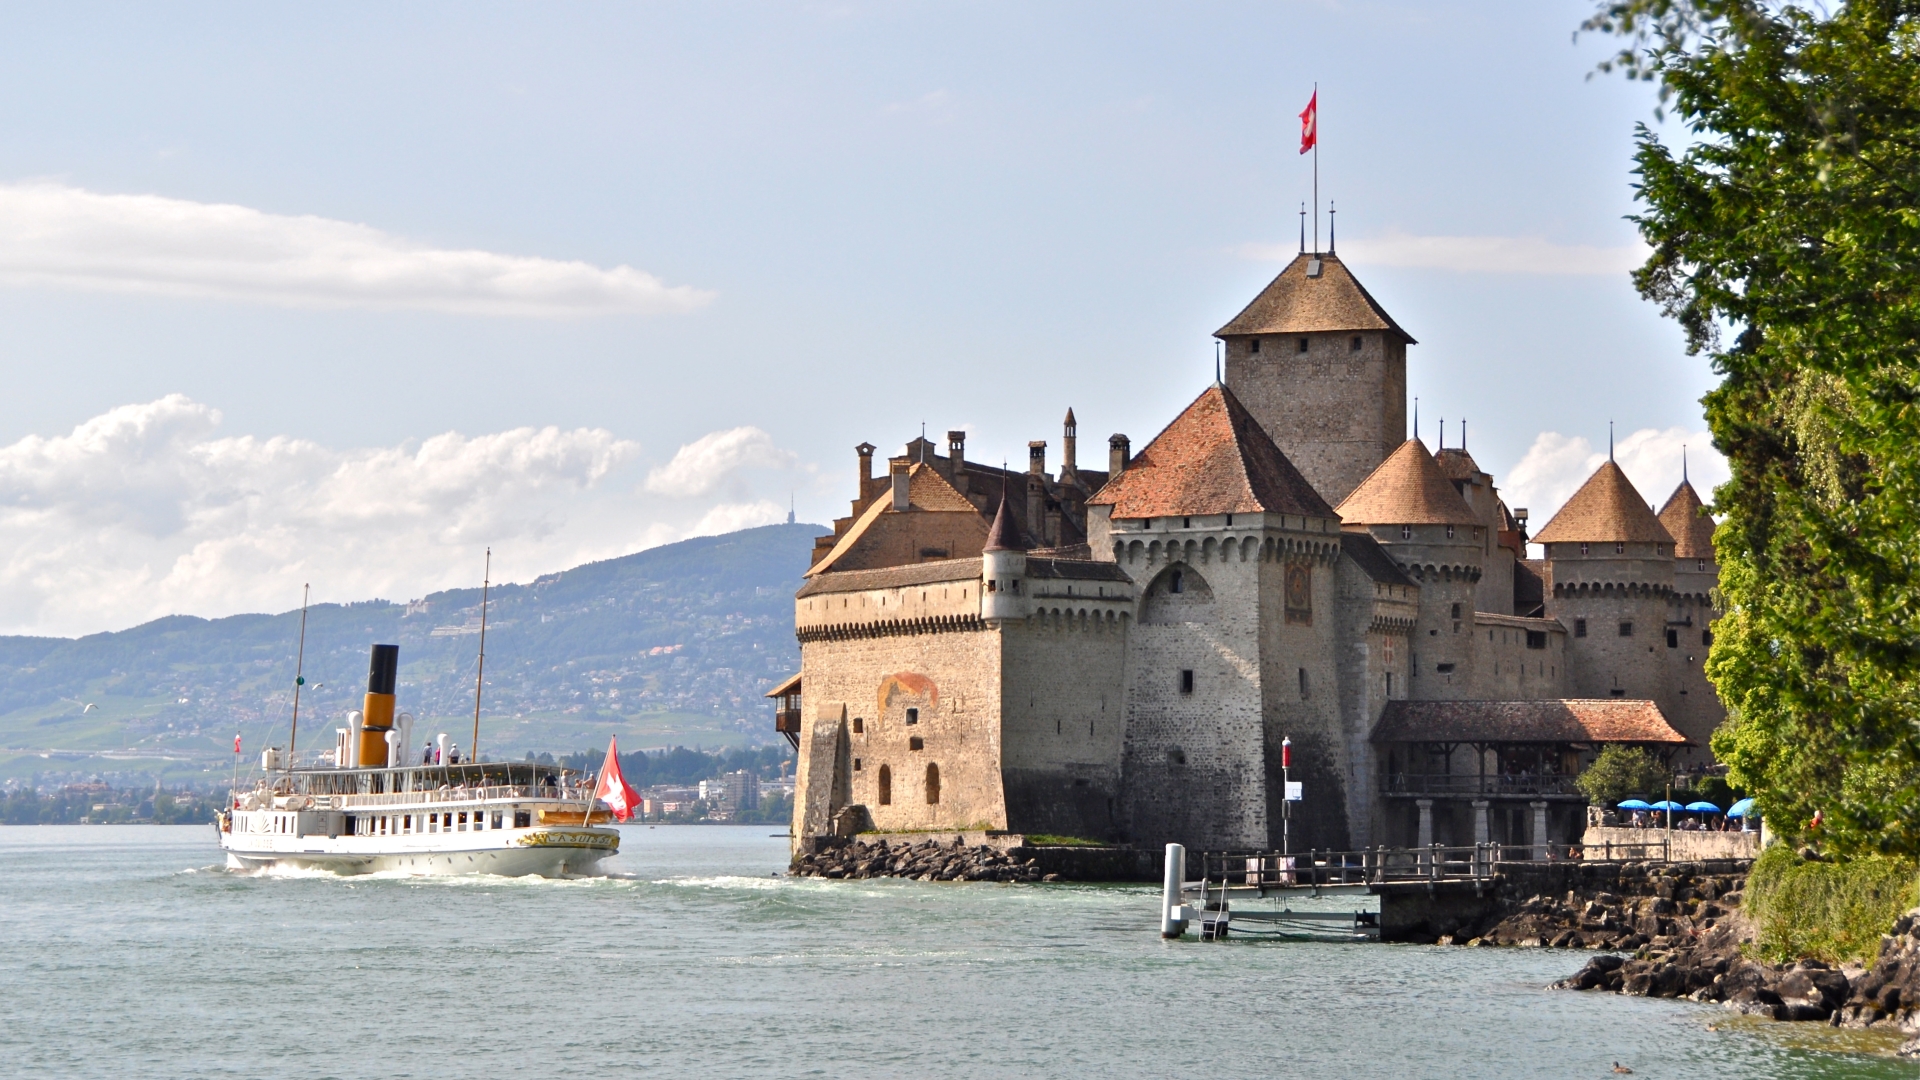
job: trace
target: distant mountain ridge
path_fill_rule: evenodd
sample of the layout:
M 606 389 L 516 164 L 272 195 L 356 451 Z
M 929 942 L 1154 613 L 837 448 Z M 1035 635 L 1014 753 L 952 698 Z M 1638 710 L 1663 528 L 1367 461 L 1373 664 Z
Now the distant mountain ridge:
M 761 692 L 798 668 L 791 607 L 820 525 L 767 526 L 676 543 L 491 589 L 484 708 L 498 753 L 514 719 L 549 718 L 544 731 L 573 733 L 657 712 L 744 721 L 755 742 L 771 736 Z M 300 616 L 296 610 L 212 619 L 172 615 L 123 631 L 74 638 L 0 637 L 0 743 L 16 754 L 58 748 L 208 757 L 229 754 L 235 730 L 285 741 Z M 312 606 L 308 614 L 301 747 L 331 746 L 331 732 L 364 693 L 368 646 L 377 641 L 401 645 L 399 705 L 420 719 L 471 720 L 481 589 L 441 591 L 403 604 L 381 600 Z M 565 740 L 543 749 L 573 749 Z

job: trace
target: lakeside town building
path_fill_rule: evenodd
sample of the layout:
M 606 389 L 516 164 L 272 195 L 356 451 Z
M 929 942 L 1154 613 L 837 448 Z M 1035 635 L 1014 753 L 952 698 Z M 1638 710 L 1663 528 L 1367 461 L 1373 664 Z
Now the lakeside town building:
M 1657 513 L 1609 459 L 1536 535 L 1465 449 L 1407 439 L 1406 350 L 1415 343 L 1332 252 L 1299 255 L 1224 328 L 1224 373 L 1139 450 L 1113 434 L 1103 470 L 1080 466 L 1075 415 L 1067 410 L 1057 471 L 1035 440 L 1024 473 L 966 461 L 964 432 L 949 432 L 946 448 L 917 437 L 876 476 L 873 444 L 861 443 L 852 510 L 820 541 L 794 607 L 802 670 L 768 695 L 780 699 L 776 725 L 798 748 L 793 840 L 863 831 L 984 830 L 1208 850 L 1278 848 L 1284 826 L 1295 849 L 1495 842 L 1526 845 L 1578 839 L 1586 805 L 1571 781 L 1606 743 L 1645 746 L 1675 761 L 1709 761 L 1708 738 L 1725 714 L 1702 670 L 1713 622 L 1713 523 L 1685 480 Z

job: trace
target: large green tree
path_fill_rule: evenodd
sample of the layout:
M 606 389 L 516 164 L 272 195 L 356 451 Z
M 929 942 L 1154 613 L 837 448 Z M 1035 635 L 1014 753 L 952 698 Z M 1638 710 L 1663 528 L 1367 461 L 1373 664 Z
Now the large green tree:
M 1792 837 L 1823 840 L 1835 852 L 1920 853 L 1920 23 L 1920 0 L 1858 0 L 1822 7 L 1740 0 L 1626 0 L 1604 4 L 1585 29 L 1620 35 L 1623 49 L 1605 67 L 1658 83 L 1663 108 L 1685 124 L 1689 137 L 1671 147 L 1642 125 L 1637 156 L 1642 213 L 1635 219 L 1653 251 L 1635 284 L 1684 327 L 1691 350 L 1708 354 L 1724 381 L 1704 401 L 1716 444 L 1731 463 L 1732 479 L 1715 493 L 1723 607 L 1707 669 L 1731 715 L 1712 744 L 1738 786 L 1752 790 L 1773 827 Z M 1816 836 L 1806 836 L 1816 811 L 1825 819 Z

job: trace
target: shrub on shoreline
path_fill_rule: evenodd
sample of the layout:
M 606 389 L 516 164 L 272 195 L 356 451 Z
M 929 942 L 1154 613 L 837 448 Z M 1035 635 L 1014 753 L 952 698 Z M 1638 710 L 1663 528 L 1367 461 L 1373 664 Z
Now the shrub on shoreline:
M 1920 904 L 1920 867 L 1914 861 L 1883 856 L 1869 856 L 1842 862 L 1804 860 L 1785 845 L 1774 844 L 1754 863 L 1745 894 L 1745 910 L 1756 926 L 1756 947 L 1762 959 L 1778 963 L 1806 957 L 1837 964 L 1852 960 L 1871 965 L 1879 949 L 1879 941 L 1901 914 Z

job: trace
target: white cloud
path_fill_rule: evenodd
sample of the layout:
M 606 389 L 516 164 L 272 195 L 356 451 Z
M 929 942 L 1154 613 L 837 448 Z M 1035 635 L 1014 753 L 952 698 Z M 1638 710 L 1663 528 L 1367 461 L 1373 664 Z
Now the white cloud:
M 1713 488 L 1727 480 L 1730 471 L 1723 457 L 1711 445 L 1709 433 L 1678 428 L 1638 430 L 1617 440 L 1613 456 L 1640 494 L 1656 507 L 1661 506 L 1682 480 L 1684 451 L 1685 472 L 1702 498 L 1711 502 Z M 1607 460 L 1606 449 L 1583 436 L 1567 436 L 1557 432 L 1541 432 L 1521 460 L 1513 466 L 1504 479 L 1495 478 L 1508 507 L 1526 507 L 1530 512 L 1530 531 L 1537 533 L 1587 478 Z
M 795 455 L 776 447 L 770 435 L 757 427 L 745 426 L 713 433 L 680 447 L 670 463 L 650 471 L 645 484 L 647 492 L 678 497 L 706 496 L 734 477 L 738 470 L 749 467 L 786 468 L 794 463 Z
M 0 448 L 0 632 L 73 634 L 122 627 L 172 612 L 214 616 L 243 611 L 280 611 L 297 602 L 300 584 L 312 582 L 317 600 L 404 599 L 477 580 L 483 547 L 493 546 L 495 578 L 514 581 L 676 540 L 784 520 L 785 507 L 752 497 L 692 502 L 636 498 L 630 482 L 615 479 L 638 459 L 640 447 L 603 429 L 524 428 L 472 436 L 449 432 L 395 446 L 341 450 L 290 437 L 222 436 L 219 411 L 181 395 L 116 407 L 60 436 L 31 436 Z M 750 428 L 716 433 L 689 446 L 724 444 L 740 430 L 755 434 L 735 460 L 792 462 L 765 434 Z
M 1514 273 L 1552 275 L 1624 275 L 1645 262 L 1649 249 L 1641 243 L 1612 247 L 1556 244 L 1538 236 L 1418 236 L 1391 231 L 1381 236 L 1351 239 L 1341 253 L 1354 264 L 1445 270 L 1469 273 Z M 1241 250 L 1245 257 L 1266 261 L 1288 261 L 1297 255 L 1297 244 L 1247 244 Z
M 685 286 L 668 286 L 652 275 L 624 265 L 607 269 L 581 262 L 427 246 L 364 225 L 319 217 L 271 214 L 238 205 L 201 203 L 158 196 L 102 194 L 51 182 L 0 184 L 0 283 L 211 298 L 302 307 L 350 307 L 428 310 L 468 314 L 544 317 L 685 311 L 709 302 L 713 293 Z

